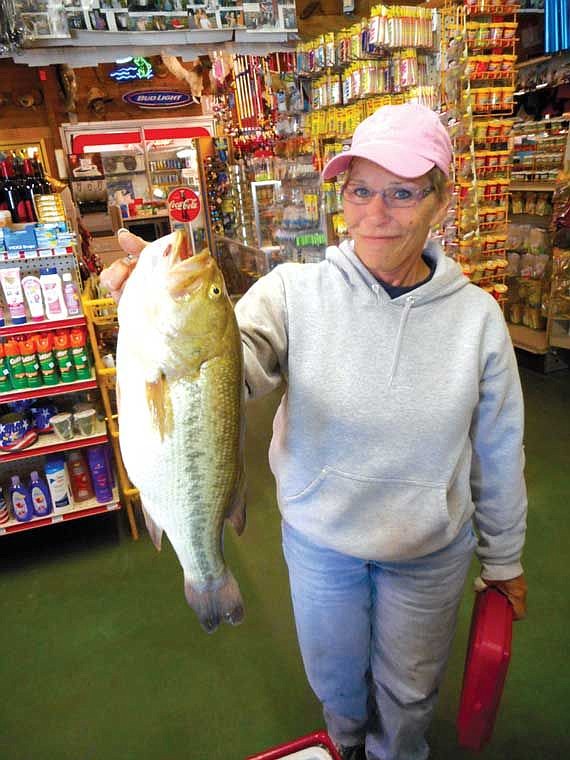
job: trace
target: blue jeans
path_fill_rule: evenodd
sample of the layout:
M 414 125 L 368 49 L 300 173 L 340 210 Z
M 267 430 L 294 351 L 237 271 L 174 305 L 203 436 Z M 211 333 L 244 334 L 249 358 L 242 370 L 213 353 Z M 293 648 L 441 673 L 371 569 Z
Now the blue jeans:
M 365 743 L 368 760 L 424 760 L 430 755 L 425 735 L 435 710 L 438 690 L 450 652 L 463 588 L 476 541 L 471 524 L 467 523 L 458 536 L 449 546 L 430 555 L 409 561 L 395 562 L 367 561 L 339 553 L 315 544 L 285 522 L 282 527 L 284 555 L 288 566 L 293 606 L 300 649 L 309 683 L 322 704 L 327 731 L 338 745 L 349 746 Z

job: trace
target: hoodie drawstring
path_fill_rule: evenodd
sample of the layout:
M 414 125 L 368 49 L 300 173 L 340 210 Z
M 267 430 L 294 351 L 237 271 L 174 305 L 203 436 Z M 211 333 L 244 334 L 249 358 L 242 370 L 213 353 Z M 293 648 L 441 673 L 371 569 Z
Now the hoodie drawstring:
M 393 358 L 392 365 L 388 382 L 388 387 L 391 386 L 397 371 L 403 338 L 405 328 L 410 311 L 415 302 L 415 297 L 410 295 L 411 296 L 407 296 L 406 301 L 399 324 Z

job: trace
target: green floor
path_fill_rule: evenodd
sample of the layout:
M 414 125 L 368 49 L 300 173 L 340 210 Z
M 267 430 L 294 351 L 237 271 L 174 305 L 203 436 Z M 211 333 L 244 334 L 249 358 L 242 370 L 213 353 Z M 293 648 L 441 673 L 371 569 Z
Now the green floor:
M 297 650 L 279 534 L 279 521 L 266 456 L 274 398 L 253 404 L 248 412 L 249 520 L 245 535 L 238 541 L 229 530 L 225 554 L 238 579 L 247 605 L 247 621 L 236 629 L 225 626 L 212 636 L 203 633 L 183 600 L 181 571 L 167 541 L 162 554 L 156 554 L 144 530 L 140 542 L 133 542 L 114 514 L 0 539 L 0 759 L 9 760 L 236 760 L 322 727 L 319 707 L 306 683 Z M 546 760 L 570 757 L 567 714 L 570 695 L 568 561 L 570 541 L 570 372 L 543 375 L 523 370 L 527 412 L 527 470 L 530 499 L 529 533 L 525 561 L 530 590 L 529 620 L 516 625 L 513 658 L 494 741 L 481 757 L 490 760 Z M 457 638 L 431 736 L 434 760 L 469 757 L 456 748 L 454 726 L 472 597 L 469 591 L 465 595 Z

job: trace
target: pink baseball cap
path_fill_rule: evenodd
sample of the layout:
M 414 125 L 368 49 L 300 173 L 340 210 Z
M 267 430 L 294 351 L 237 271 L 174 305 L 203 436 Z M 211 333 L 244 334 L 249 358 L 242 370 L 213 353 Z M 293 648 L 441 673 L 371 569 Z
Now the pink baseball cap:
M 388 105 L 381 107 L 357 126 L 354 132 L 350 149 L 336 156 L 326 163 L 322 173 L 322 179 L 327 180 L 347 170 L 352 159 L 358 157 L 367 159 L 398 176 L 408 178 L 414 178 L 424 175 L 435 166 L 439 167 L 444 174 L 448 177 L 452 158 L 452 147 L 448 133 L 435 112 L 423 105 L 411 103 L 396 105 Z

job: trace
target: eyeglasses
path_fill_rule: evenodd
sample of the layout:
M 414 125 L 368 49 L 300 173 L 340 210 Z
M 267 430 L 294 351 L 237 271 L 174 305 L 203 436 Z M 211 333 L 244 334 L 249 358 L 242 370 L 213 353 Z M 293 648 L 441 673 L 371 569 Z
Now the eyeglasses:
M 388 186 L 380 190 L 375 191 L 360 183 L 349 181 L 342 186 L 342 195 L 350 202 L 356 205 L 368 205 L 376 195 L 381 196 L 385 205 L 389 208 L 401 208 L 412 207 L 416 205 L 435 189 L 431 186 L 419 188 L 415 185 L 397 184 Z

